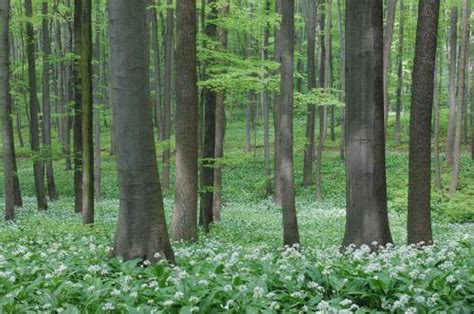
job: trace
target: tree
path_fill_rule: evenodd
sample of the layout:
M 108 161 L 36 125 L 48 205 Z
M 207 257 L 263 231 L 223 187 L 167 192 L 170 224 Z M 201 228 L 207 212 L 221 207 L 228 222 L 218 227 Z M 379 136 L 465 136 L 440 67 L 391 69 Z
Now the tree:
M 49 32 L 48 1 L 43 0 L 42 7 L 42 12 L 43 16 L 42 25 L 43 55 L 43 70 L 42 93 L 43 117 L 43 141 L 46 154 L 46 162 L 45 160 L 44 165 L 46 172 L 47 186 L 49 198 L 51 200 L 56 200 L 58 197 L 55 184 L 53 166 L 51 148 L 51 110 L 50 87 L 49 80 L 50 82 L 50 65 L 51 45 Z
M 404 0 L 400 0 L 400 11 L 399 34 L 398 52 L 397 61 L 397 76 L 396 99 L 396 108 L 395 131 L 395 144 L 400 146 L 401 140 L 401 130 L 400 121 L 402 101 L 403 75 L 403 61 L 404 39 Z
M 28 64 L 29 97 L 30 125 L 30 143 L 33 156 L 33 168 L 35 185 L 38 207 L 41 210 L 47 210 L 47 202 L 45 192 L 43 166 L 40 156 L 39 120 L 38 115 L 39 109 L 37 91 L 36 69 L 35 54 L 35 37 L 33 25 L 31 20 L 33 15 L 32 5 L 31 0 L 26 0 L 24 1 L 26 17 L 29 19 L 26 23 L 26 37 L 27 42 L 26 49 Z
M 264 90 L 262 96 L 262 108 L 264 119 L 264 152 L 265 174 L 265 188 L 267 196 L 272 194 L 271 172 L 270 159 L 270 95 L 268 90 Z M 266 61 L 269 59 L 269 49 L 270 29 L 270 25 L 268 22 L 265 26 L 264 34 L 263 53 L 263 60 Z M 271 10 L 271 0 L 265 0 L 265 14 L 269 17 Z
M 82 0 L 74 0 L 73 38 L 73 50 L 76 58 L 75 58 L 73 66 L 73 93 L 74 97 L 73 120 L 73 146 L 74 168 L 74 181 L 75 203 L 75 212 L 78 213 L 82 212 L 83 207 L 82 202 L 83 201 L 82 194 L 82 164 L 83 150 L 82 127 L 82 80 L 81 76 L 82 74 L 80 57 L 82 56 L 82 30 L 83 26 L 82 15 Z
M 446 146 L 446 161 L 450 164 L 452 164 L 453 160 L 454 138 L 455 136 L 456 108 L 456 73 L 457 51 L 457 35 L 458 7 L 452 7 L 450 15 L 450 21 L 449 44 L 449 60 L 450 64 L 449 71 L 449 113 L 448 132 Z
M 173 221 L 172 236 L 175 241 L 184 240 L 197 240 L 198 235 L 197 230 L 198 178 L 198 121 L 199 123 L 197 84 L 196 35 L 197 31 L 196 14 L 196 6 L 194 0 L 178 0 L 176 8 L 177 22 L 176 42 L 177 46 L 176 54 L 176 161 L 175 207 L 173 213 Z
M 131 2 L 127 0 L 116 0 L 108 2 L 110 47 L 111 93 L 114 109 L 115 131 L 120 198 L 120 211 L 117 230 L 111 255 L 129 260 L 138 258 L 152 262 L 164 257 L 173 263 L 174 254 L 169 241 L 164 213 L 162 192 L 158 173 L 153 135 L 152 112 L 149 91 L 149 63 L 147 49 L 146 0 L 138 0 Z
M 308 92 L 316 88 L 316 75 L 315 52 L 316 26 L 317 6 L 317 1 L 311 0 L 307 2 L 307 15 L 306 19 L 307 31 L 307 58 Z M 316 109 L 315 104 L 308 104 L 307 109 L 306 136 L 306 141 L 304 155 L 303 186 L 308 186 L 313 184 L 313 175 L 312 171 L 313 167 L 314 140 L 315 130 L 315 119 Z
M 459 180 L 461 159 L 461 137 L 462 127 L 463 109 L 466 99 L 465 99 L 467 59 L 468 36 L 469 32 L 469 17 L 470 13 L 468 0 L 463 0 L 463 5 L 461 27 L 461 40 L 459 57 L 457 87 L 457 98 L 456 111 L 455 128 L 452 157 L 453 159 L 453 168 L 450 186 L 450 193 L 452 194 L 456 192 Z
M 162 159 L 163 174 L 162 175 L 162 185 L 164 190 L 168 190 L 170 187 L 170 143 L 171 121 L 171 110 L 172 88 L 173 49 L 174 18 L 173 6 L 173 0 L 168 0 L 167 3 L 166 28 L 164 42 L 164 55 L 165 65 L 164 88 L 163 117 L 163 134 L 162 141 L 164 141 L 164 147 Z
M 281 172 L 280 139 L 280 121 L 281 99 L 281 95 L 275 93 L 273 100 L 274 135 L 274 190 L 273 201 L 277 206 L 281 206 L 281 197 L 282 193 L 281 184 Z M 278 63 L 280 63 L 281 57 L 282 44 L 281 35 L 281 27 L 275 27 L 274 54 L 274 60 Z M 282 12 L 282 0 L 275 0 L 275 13 L 281 16 Z
M 1 19 L 0 46 L 0 101 L 3 105 L 3 138 L 4 160 L 4 176 L 5 220 L 15 220 L 15 187 L 14 180 L 16 173 L 14 169 L 15 158 L 15 152 L 13 131 L 12 118 L 12 110 L 10 92 L 10 82 L 9 55 L 10 51 L 9 40 L 10 0 L 0 1 L 0 15 Z
M 81 93 L 82 97 L 81 102 L 81 116 L 82 158 L 82 206 L 83 220 L 84 224 L 90 224 L 94 222 L 94 156 L 93 133 L 93 104 L 92 71 L 92 22 L 91 18 L 92 6 L 91 0 L 81 0 L 81 18 L 82 22 L 81 33 L 81 56 L 80 60 L 81 80 Z
M 388 220 L 386 182 L 384 124 L 383 93 L 383 2 L 376 0 L 346 0 L 346 96 L 347 100 L 346 149 L 346 206 L 347 211 L 345 233 L 343 243 L 344 247 L 354 243 L 358 247 L 363 244 L 371 245 L 375 240 L 380 246 L 392 242 Z
M 295 202 L 293 163 L 293 74 L 294 52 L 294 11 L 295 5 L 293 1 L 281 1 L 281 8 L 282 19 L 279 40 L 281 40 L 280 60 L 281 62 L 280 73 L 281 77 L 280 86 L 280 103 L 276 104 L 280 106 L 279 140 L 280 162 L 281 198 L 281 204 L 283 211 L 283 241 L 284 245 L 292 246 L 299 243 L 299 238 Z
M 213 211 L 212 213 L 213 201 L 214 171 L 215 146 L 216 102 L 216 92 L 206 86 L 205 95 L 204 122 L 204 133 L 202 170 L 201 173 L 201 212 L 204 230 L 206 233 L 209 232 L 209 226 L 213 221 Z M 210 8 L 206 26 L 205 33 L 210 40 L 215 40 L 217 35 L 217 27 L 214 23 L 214 20 L 217 16 L 217 9 L 215 0 L 208 0 L 207 4 Z
M 384 115 L 385 133 L 387 133 L 388 121 L 389 106 L 388 87 L 388 75 L 390 63 L 390 58 L 392 43 L 394 25 L 395 17 L 396 4 L 396 0 L 387 0 L 387 18 L 385 31 L 384 42 L 384 48 L 383 65 L 384 75 L 383 79 L 384 85 Z
M 430 245 L 433 241 L 431 226 L 430 206 L 431 196 L 431 125 L 433 101 L 435 84 L 435 73 L 439 8 L 439 0 L 422 0 L 419 5 L 413 75 L 412 80 L 412 101 L 410 113 L 409 171 L 408 206 L 407 228 L 408 232 L 408 244 L 416 244 L 423 242 Z

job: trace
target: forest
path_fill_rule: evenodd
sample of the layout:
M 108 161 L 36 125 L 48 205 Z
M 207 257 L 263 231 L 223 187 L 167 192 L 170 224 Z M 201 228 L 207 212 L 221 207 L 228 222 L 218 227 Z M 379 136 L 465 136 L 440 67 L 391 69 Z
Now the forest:
M 474 0 L 0 0 L 0 107 L 2 125 L 0 199 L 0 313 L 462 313 L 474 313 L 474 12 Z

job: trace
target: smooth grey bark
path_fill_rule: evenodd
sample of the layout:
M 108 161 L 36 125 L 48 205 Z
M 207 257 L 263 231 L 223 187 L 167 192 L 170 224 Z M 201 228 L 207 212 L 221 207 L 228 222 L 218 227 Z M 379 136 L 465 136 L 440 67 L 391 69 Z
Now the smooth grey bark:
M 384 116 L 385 134 L 387 134 L 388 122 L 389 107 L 388 86 L 388 78 L 390 63 L 390 59 L 392 43 L 394 26 L 396 6 L 396 0 L 387 0 L 387 18 L 384 39 L 384 54 L 383 58 L 384 66 L 383 64 L 384 75 L 383 79 L 384 85 Z
M 35 56 L 35 37 L 33 25 L 31 21 L 32 16 L 33 16 L 31 0 L 25 0 L 25 13 L 28 20 L 26 24 L 26 37 L 27 43 L 26 48 L 27 52 L 28 68 L 29 95 L 30 113 L 30 143 L 33 156 L 33 168 L 35 185 L 38 207 L 39 210 L 47 210 L 47 203 L 45 191 L 44 181 L 43 164 L 41 160 L 40 153 L 39 119 L 38 117 L 39 105 L 37 93 L 36 67 Z
M 403 76 L 403 61 L 404 39 L 404 0 L 399 0 L 400 6 L 399 41 L 398 45 L 397 68 L 397 77 L 396 100 L 396 107 L 395 130 L 395 145 L 401 145 L 401 127 L 400 123 L 402 100 Z
M 308 92 L 311 92 L 316 86 L 316 73 L 315 50 L 316 28 L 316 22 L 318 1 L 310 0 L 307 3 L 306 13 L 307 43 L 307 64 L 308 86 Z M 306 141 L 304 151 L 303 179 L 302 186 L 308 186 L 313 184 L 313 159 L 315 136 L 315 122 L 316 108 L 315 104 L 309 104 L 307 107 L 306 130 Z
M 268 90 L 264 89 L 262 96 L 262 102 L 264 122 L 264 149 L 265 179 L 265 190 L 267 195 L 271 195 L 272 193 L 271 173 L 270 156 L 270 96 Z M 265 61 L 269 59 L 269 47 L 270 29 L 270 25 L 268 22 L 265 27 L 264 35 L 263 50 L 263 60 Z M 270 15 L 271 9 L 271 0 L 265 0 L 265 13 L 267 16 Z M 267 69 L 264 69 L 265 76 L 267 76 Z
M 42 28 L 43 54 L 43 70 L 42 93 L 42 100 L 43 110 L 42 114 L 43 120 L 43 141 L 46 159 L 44 163 L 47 185 L 48 195 L 50 200 L 55 200 L 58 198 L 58 194 L 56 190 L 53 167 L 51 144 L 51 113 L 50 82 L 50 65 L 51 45 L 49 31 L 48 2 L 43 0 L 42 5 L 42 15 L 43 13 Z
M 281 77 L 280 88 L 280 111 L 279 148 L 281 156 L 280 166 L 281 194 L 281 205 L 283 212 L 283 241 L 284 245 L 292 246 L 299 243 L 299 238 L 295 202 L 294 172 L 293 165 L 293 73 L 294 51 L 294 9 L 295 5 L 293 1 L 282 1 L 281 6 L 282 20 L 279 40 L 281 40 L 281 64 L 280 73 Z
M 162 130 L 163 119 L 162 96 L 161 68 L 161 66 L 160 40 L 159 36 L 158 27 L 158 15 L 156 9 L 151 9 L 151 26 L 152 30 L 151 35 L 151 41 L 152 49 L 154 53 L 154 69 L 155 83 L 154 87 L 155 91 L 155 104 L 154 108 L 155 126 L 157 129 L 159 137 Z
M 198 104 L 196 43 L 197 37 L 196 6 L 194 0 L 178 0 L 176 8 L 176 112 L 175 120 L 176 124 L 176 171 L 175 202 L 172 221 L 172 237 L 176 242 L 181 240 L 188 241 L 197 240 L 198 236 L 197 217 L 198 195 L 198 125 L 199 121 Z
M 365 244 L 377 248 L 372 244 L 375 240 L 379 246 L 392 242 L 388 220 L 386 180 L 384 124 L 383 91 L 383 2 L 378 0 L 346 0 L 346 85 L 347 109 L 346 150 L 346 171 L 347 175 L 346 184 L 346 224 L 343 245 L 347 246 L 351 244 L 358 246 Z
M 339 35 L 340 53 L 340 75 L 341 89 L 342 93 L 341 96 L 341 100 L 345 105 L 346 99 L 345 92 L 346 88 L 345 75 L 345 35 L 343 31 L 342 24 L 342 11 L 341 4 L 342 0 L 336 0 L 336 7 L 338 31 Z M 340 156 L 341 160 L 345 160 L 345 137 L 346 111 L 345 107 L 341 109 L 341 135 Z
M 115 0 L 108 3 L 108 13 L 110 44 L 111 94 L 114 109 L 113 116 L 115 123 L 118 176 L 119 174 L 120 211 L 114 243 L 110 255 L 130 260 L 137 258 L 153 262 L 164 258 L 174 263 L 174 254 L 169 240 L 163 206 L 163 200 L 157 166 L 153 132 L 152 110 L 149 87 L 149 63 L 147 49 L 146 0 L 137 0 L 132 2 L 125 0 Z
M 435 188 L 440 191 L 442 187 L 441 174 L 440 149 L 440 142 L 439 144 L 440 136 L 440 115 L 439 96 L 439 92 L 442 87 L 442 65 L 441 58 L 439 58 L 440 61 L 436 67 L 435 72 L 434 84 L 435 84 L 433 95 L 433 121 L 433 142 L 434 150 L 433 148 L 434 157 L 435 179 Z M 438 86 L 435 85 L 438 80 Z
M 201 188 L 202 190 L 200 207 L 204 231 L 205 233 L 209 232 L 210 225 L 213 221 L 213 214 L 212 210 L 213 204 L 214 170 L 215 148 L 216 113 L 216 92 L 208 88 L 205 88 L 204 127 L 204 135 L 202 155 Z M 217 17 L 217 9 L 215 5 L 216 0 L 208 0 L 209 12 L 207 18 L 208 22 L 205 28 L 205 33 L 211 40 L 215 40 L 217 35 L 217 26 L 215 25 L 213 20 Z
M 453 164 L 453 156 L 454 142 L 456 123 L 456 77 L 457 47 L 458 7 L 452 7 L 450 15 L 449 49 L 450 62 L 449 73 L 449 110 L 448 131 L 445 154 L 446 154 L 446 160 L 449 164 Z
M 162 129 L 163 127 L 162 139 L 164 146 L 162 156 L 162 184 L 163 190 L 168 190 L 170 187 L 170 159 L 171 155 L 170 148 L 171 122 L 171 112 L 172 90 L 172 79 L 173 57 L 174 15 L 174 11 L 172 7 L 173 3 L 173 0 L 168 0 L 167 2 L 166 27 L 164 39 L 165 46 L 164 47 L 165 75 L 164 73 L 164 90 L 163 113 L 163 122 Z
M 409 244 L 423 243 L 429 245 L 433 242 L 431 222 L 431 126 L 433 100 L 435 85 L 435 73 L 439 8 L 439 0 L 421 0 L 419 5 L 414 64 L 412 79 L 412 100 L 410 114 L 409 170 L 408 207 L 407 223 L 408 239 Z
M 101 109 L 100 103 L 101 77 L 103 77 L 103 73 L 101 73 L 100 68 L 101 62 L 105 62 L 105 60 L 101 60 L 101 32 L 99 20 L 103 17 L 99 14 L 100 10 L 100 2 L 96 0 L 95 11 L 96 16 L 95 43 L 95 62 L 94 70 L 95 74 L 94 79 L 94 102 L 95 106 L 94 121 L 94 136 L 95 140 L 94 153 L 95 160 L 94 165 L 94 190 L 95 200 L 100 201 L 102 196 L 101 185 L 101 136 Z
M 281 197 L 282 193 L 281 186 L 281 179 L 280 166 L 281 162 L 280 149 L 280 122 L 281 100 L 281 96 L 278 92 L 274 94 L 273 101 L 274 136 L 275 138 L 274 143 L 274 188 L 273 201 L 277 206 L 281 206 Z M 275 27 L 274 55 L 274 59 L 277 63 L 281 63 L 281 52 L 282 48 L 281 31 L 281 27 Z M 275 0 L 275 10 L 276 14 L 281 15 L 282 5 L 282 0 Z
M 2 103 L 3 125 L 3 147 L 4 169 L 4 187 L 5 209 L 4 217 L 6 221 L 15 219 L 15 189 L 14 178 L 17 174 L 14 170 L 15 156 L 14 138 L 12 120 L 12 110 L 10 92 L 10 81 L 9 56 L 10 52 L 9 41 L 10 3 L 9 0 L 0 1 L 0 58 L 0 102 Z
M 469 19 L 470 9 L 468 0 L 463 0 L 462 5 L 461 37 L 460 46 L 457 85 L 457 100 L 456 109 L 455 130 L 453 146 L 453 152 L 452 156 L 453 162 L 453 169 L 451 178 L 450 189 L 451 194 L 455 193 L 458 187 L 458 183 L 460 174 L 461 162 L 461 147 L 462 125 L 463 110 L 465 99 L 467 59 L 467 54 L 469 27 Z

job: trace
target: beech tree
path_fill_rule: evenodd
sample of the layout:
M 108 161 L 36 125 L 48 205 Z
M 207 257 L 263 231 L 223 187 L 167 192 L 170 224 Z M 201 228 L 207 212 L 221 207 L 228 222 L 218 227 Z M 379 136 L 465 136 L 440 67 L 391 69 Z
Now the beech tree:
M 164 257 L 173 263 L 174 254 L 169 241 L 163 206 L 163 200 L 157 165 L 153 134 L 152 113 L 149 90 L 149 63 L 147 49 L 146 0 L 139 0 L 131 2 L 127 0 L 116 0 L 108 2 L 108 13 L 110 44 L 111 94 L 114 111 L 113 116 L 115 125 L 118 175 L 119 176 L 120 210 L 117 229 L 111 255 L 129 260 L 138 258 L 153 262 Z
M 433 241 L 431 226 L 430 208 L 431 194 L 431 125 L 433 101 L 435 84 L 435 73 L 439 8 L 439 0 L 421 0 L 419 5 L 414 64 L 412 79 L 412 101 L 410 115 L 409 169 L 408 208 L 408 244 L 416 244 L 423 242 L 430 245 Z
M 388 78 L 390 63 L 390 59 L 395 18 L 396 4 L 396 0 L 387 0 L 387 18 L 384 37 L 384 47 L 383 51 L 384 55 L 383 59 L 384 65 L 383 64 L 384 76 L 384 115 L 385 133 L 387 133 L 388 123 L 389 106 L 388 87 Z
M 199 118 L 198 107 L 197 82 L 196 39 L 197 35 L 196 10 L 195 0 L 178 0 L 176 8 L 176 92 L 176 173 L 175 202 L 173 216 L 172 236 L 174 241 L 185 240 L 197 240 L 198 235 L 197 224 L 198 184 L 198 122 Z
M 383 88 L 383 2 L 376 0 L 346 0 L 346 97 L 347 101 L 346 158 L 346 207 L 347 211 L 345 233 L 343 241 L 344 247 L 354 243 L 358 247 L 363 244 L 371 245 L 375 240 L 379 246 L 392 242 L 388 219 L 387 204 L 384 123 Z
M 26 23 L 26 39 L 27 43 L 26 47 L 26 51 L 28 63 L 29 100 L 30 122 L 30 143 L 33 156 L 33 167 L 36 195 L 39 210 L 47 210 L 47 202 L 45 192 L 44 180 L 43 163 L 40 154 L 39 118 L 38 117 L 39 105 L 37 93 L 36 65 L 35 56 L 35 37 L 33 25 L 31 20 L 33 16 L 32 4 L 31 0 L 25 0 L 25 13 L 28 20 Z
M 281 8 L 282 19 L 279 40 L 281 40 L 280 49 L 280 60 L 281 64 L 280 71 L 281 78 L 280 87 L 280 103 L 274 104 L 280 106 L 279 141 L 280 158 L 281 158 L 279 166 L 280 167 L 281 193 L 281 206 L 283 210 L 283 244 L 291 246 L 299 243 L 299 238 L 295 202 L 293 163 L 293 74 L 294 52 L 294 13 L 295 5 L 293 1 L 281 1 Z
M 457 46 L 457 36 L 458 14 L 458 7 L 452 7 L 450 15 L 449 49 L 449 110 L 448 131 L 446 145 L 446 161 L 451 165 L 453 161 L 454 140 L 455 134 L 456 112 L 456 78 Z

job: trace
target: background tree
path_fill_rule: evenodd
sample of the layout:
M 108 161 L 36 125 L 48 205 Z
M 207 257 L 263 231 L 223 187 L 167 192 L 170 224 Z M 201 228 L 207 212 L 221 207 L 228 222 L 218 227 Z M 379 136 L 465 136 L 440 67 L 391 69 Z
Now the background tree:
M 383 7 L 381 1 L 373 0 L 364 0 L 356 1 L 346 0 L 346 86 L 347 108 L 346 151 L 346 204 L 347 208 L 345 233 L 343 243 L 344 247 L 353 244 L 359 246 L 363 244 L 370 245 L 375 240 L 380 246 L 392 242 L 388 220 L 385 163 L 384 126 L 383 91 Z
M 384 65 L 383 64 L 384 76 L 384 115 L 385 133 L 387 133 L 388 123 L 389 106 L 388 85 L 388 75 L 390 64 L 390 59 L 392 43 L 393 34 L 395 18 L 396 4 L 396 0 L 387 0 L 387 17 L 384 38 L 384 55 L 383 59 Z
M 408 244 L 416 244 L 423 242 L 430 245 L 433 241 L 431 226 L 431 137 L 431 124 L 434 92 L 435 86 L 435 73 L 439 8 L 439 0 L 421 0 L 419 6 L 414 65 L 412 83 L 412 99 L 410 121 L 409 166 L 408 211 Z
M 196 36 L 197 32 L 196 13 L 196 6 L 194 0 L 178 0 L 176 8 L 176 45 L 176 114 L 175 118 L 176 124 L 176 171 L 175 204 L 173 215 L 173 225 L 172 230 L 173 240 L 197 240 L 198 235 L 197 224 L 198 184 L 198 123 L 199 117 L 198 106 L 197 83 Z
M 458 9 L 455 5 L 451 10 L 450 17 L 449 47 L 450 64 L 449 69 L 449 115 L 448 130 L 446 146 L 446 161 L 451 165 L 453 161 L 454 140 L 455 134 L 456 112 L 456 78 L 457 46 L 457 38 L 458 16 Z

